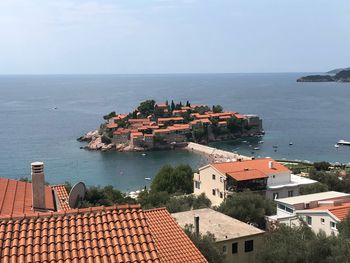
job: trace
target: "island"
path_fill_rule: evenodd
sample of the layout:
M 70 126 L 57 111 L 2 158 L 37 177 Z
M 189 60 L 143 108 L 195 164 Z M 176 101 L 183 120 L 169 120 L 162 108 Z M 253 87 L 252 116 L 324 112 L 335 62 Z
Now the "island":
M 256 115 L 243 115 L 237 112 L 231 111 L 224 111 L 222 106 L 216 104 L 210 108 L 209 106 L 200 104 L 191 104 L 188 100 L 185 104 L 173 102 L 157 103 L 153 100 L 147 100 L 142 102 L 135 110 L 127 114 L 119 114 L 112 112 L 104 116 L 104 121 L 97 130 L 90 132 L 78 138 L 78 141 L 84 141 L 89 143 L 84 148 L 91 150 L 98 150 L 105 151 L 109 150 L 124 151 L 140 151 L 170 149 L 178 147 L 185 147 L 190 142 L 195 142 L 203 144 L 214 141 L 230 140 L 248 136 L 261 136 L 264 132 L 262 126 L 262 120 Z
M 302 77 L 298 79 L 297 78 L 297 82 L 350 82 L 350 69 L 348 68 L 346 69 L 337 69 L 327 72 L 330 73 L 336 73 L 333 75 L 311 75 Z

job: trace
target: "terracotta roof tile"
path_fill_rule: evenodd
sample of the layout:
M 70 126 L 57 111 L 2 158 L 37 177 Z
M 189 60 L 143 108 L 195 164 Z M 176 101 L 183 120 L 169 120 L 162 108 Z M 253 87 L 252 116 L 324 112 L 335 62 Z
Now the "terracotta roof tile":
M 177 263 L 184 262 L 191 263 L 208 262 L 187 236 L 165 208 L 156 209 L 146 210 L 144 213 L 146 217 L 149 228 L 155 241 L 155 245 L 159 254 L 161 262 L 173 263 Z M 164 227 L 166 227 L 166 232 L 164 228 Z
M 64 210 L 66 211 L 71 209 L 71 208 L 68 203 L 68 199 L 69 197 L 66 189 L 64 185 L 55 185 L 50 187 L 55 191 L 55 193 L 57 198 L 56 201 L 57 199 L 56 205 L 57 203 L 57 210 Z
M 10 216 L 21 215 L 25 213 L 33 213 L 32 206 L 32 185 L 31 183 L 8 179 L 6 178 L 0 178 L 0 217 Z M 45 186 L 46 209 L 54 211 L 55 208 L 53 192 L 50 186 Z
M 61 212 L 41 213 L 34 215 L 0 219 L 0 262 L 116 262 L 198 262 L 207 262 L 166 210 L 162 209 L 143 211 L 139 205 L 126 206 L 98 207 L 83 209 L 73 209 Z

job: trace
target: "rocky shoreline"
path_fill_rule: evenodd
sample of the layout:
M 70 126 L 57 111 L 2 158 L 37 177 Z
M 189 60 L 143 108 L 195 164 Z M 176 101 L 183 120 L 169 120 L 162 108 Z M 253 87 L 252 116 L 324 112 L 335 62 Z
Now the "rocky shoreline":
M 104 151 L 102 152 L 108 151 L 129 152 L 135 152 L 146 151 L 146 149 L 141 147 L 135 147 L 128 144 L 115 144 L 110 141 L 110 139 L 103 135 L 99 134 L 99 130 L 94 130 L 96 131 L 91 131 L 82 136 L 77 139 L 80 142 L 85 142 L 89 143 L 85 146 L 82 146 L 81 149 L 85 149 L 93 151 Z

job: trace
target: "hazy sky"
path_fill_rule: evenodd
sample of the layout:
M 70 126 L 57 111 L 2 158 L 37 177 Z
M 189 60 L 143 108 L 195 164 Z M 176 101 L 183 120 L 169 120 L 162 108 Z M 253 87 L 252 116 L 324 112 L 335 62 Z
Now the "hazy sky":
M 7 0 L 0 0 L 0 74 L 83 73 L 178 73 L 237 72 L 281 72 L 324 71 L 337 67 L 350 66 L 350 0 L 195 0 Z

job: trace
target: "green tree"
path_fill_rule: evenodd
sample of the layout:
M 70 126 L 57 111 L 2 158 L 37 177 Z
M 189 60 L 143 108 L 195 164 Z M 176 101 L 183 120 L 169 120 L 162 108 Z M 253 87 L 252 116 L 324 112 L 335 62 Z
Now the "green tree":
M 193 173 L 192 168 L 188 165 L 180 165 L 174 168 L 169 165 L 164 165 L 160 170 L 152 182 L 151 186 L 151 190 L 155 192 L 160 192 L 164 191 L 170 193 L 183 193 L 188 194 L 193 192 Z
M 212 111 L 215 113 L 219 113 L 223 112 L 223 107 L 220 105 L 213 105 L 212 107 Z
M 329 171 L 329 167 L 331 166 L 329 162 L 321 161 L 323 162 L 315 162 L 313 165 L 317 171 Z
M 147 191 L 142 191 L 139 195 L 137 201 L 144 209 L 148 209 L 153 208 L 162 207 L 166 206 L 167 202 L 169 201 L 170 197 L 169 193 L 162 191 L 163 192 Z
M 141 102 L 137 109 L 144 117 L 146 117 L 151 114 L 153 114 L 155 105 L 155 101 L 153 100 L 148 100 Z
M 273 201 L 267 199 L 259 194 L 248 191 L 244 192 L 235 193 L 231 198 L 227 198 L 218 208 L 218 211 L 244 222 L 253 224 L 263 229 L 265 226 L 265 215 L 272 215 L 275 211 L 276 206 Z
M 168 201 L 166 204 L 167 210 L 171 213 L 173 213 L 187 211 L 194 209 L 207 208 L 211 206 L 211 204 L 210 200 L 206 197 L 204 193 L 198 196 L 191 195 L 177 196 L 172 196 Z
M 184 230 L 185 232 L 205 258 L 207 259 L 209 263 L 219 263 L 224 262 L 224 257 L 215 242 L 216 240 L 213 234 L 208 232 L 209 233 L 203 234 L 205 235 L 200 234 L 197 236 L 193 231 L 193 225 L 187 225 Z
M 191 105 L 189 101 L 187 99 L 186 106 L 186 107 L 190 107 Z
M 345 238 L 343 239 L 348 239 L 350 242 L 350 213 L 349 213 L 345 220 L 341 221 L 343 222 L 338 223 L 337 228 L 338 228 L 340 237 Z
M 315 193 L 324 192 L 328 191 L 328 186 L 325 184 L 317 182 L 317 183 L 305 185 L 301 186 L 299 190 L 300 195 L 312 194 Z
M 175 109 L 175 104 L 173 100 L 171 102 L 171 111 L 174 111 Z
M 116 116 L 116 112 L 114 111 L 113 111 L 108 114 L 103 116 L 104 119 L 107 120 L 111 118 Z

